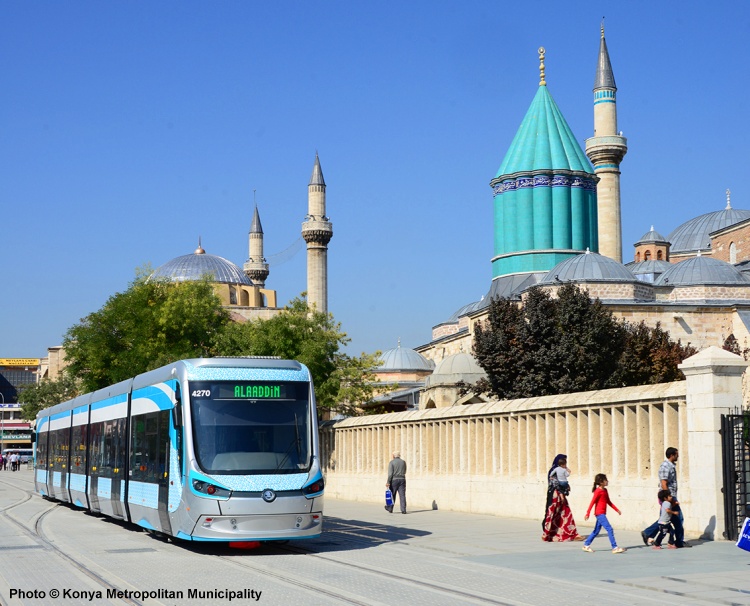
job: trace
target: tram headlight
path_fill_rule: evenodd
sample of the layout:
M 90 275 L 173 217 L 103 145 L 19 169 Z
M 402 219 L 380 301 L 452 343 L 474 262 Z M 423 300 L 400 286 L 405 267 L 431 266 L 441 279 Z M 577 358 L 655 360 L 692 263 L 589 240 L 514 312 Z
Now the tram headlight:
M 215 497 L 220 497 L 227 498 L 231 496 L 231 491 L 227 489 L 214 485 L 204 481 L 193 479 L 192 485 L 195 492 L 204 495 Z
M 320 478 L 302 489 L 303 494 L 307 496 L 308 495 L 312 495 L 317 494 L 323 492 L 324 488 L 324 479 Z

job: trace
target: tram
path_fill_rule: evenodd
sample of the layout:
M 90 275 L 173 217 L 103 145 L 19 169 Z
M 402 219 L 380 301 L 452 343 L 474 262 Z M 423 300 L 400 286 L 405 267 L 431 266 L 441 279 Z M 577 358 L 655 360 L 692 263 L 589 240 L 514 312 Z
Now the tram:
M 315 395 L 309 370 L 299 362 L 268 358 L 207 358 L 182 360 L 38 412 L 36 423 L 35 491 L 42 496 L 139 525 L 150 531 L 190 541 L 240 542 L 313 538 L 322 532 L 324 481 L 320 465 Z

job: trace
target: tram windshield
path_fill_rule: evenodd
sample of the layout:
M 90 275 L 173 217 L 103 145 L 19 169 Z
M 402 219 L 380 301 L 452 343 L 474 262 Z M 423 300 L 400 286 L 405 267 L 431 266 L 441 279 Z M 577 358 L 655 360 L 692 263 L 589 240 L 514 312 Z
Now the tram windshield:
M 290 382 L 207 381 L 190 383 L 190 398 L 192 414 L 194 449 L 199 465 L 205 472 L 219 474 L 248 474 L 297 473 L 309 470 L 311 462 L 309 383 Z

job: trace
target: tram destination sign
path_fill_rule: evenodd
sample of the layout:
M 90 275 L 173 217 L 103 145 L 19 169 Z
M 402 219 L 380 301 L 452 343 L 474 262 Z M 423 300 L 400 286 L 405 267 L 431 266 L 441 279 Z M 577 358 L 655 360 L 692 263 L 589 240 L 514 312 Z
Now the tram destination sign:
M 296 387 L 287 383 L 230 382 L 222 382 L 220 383 L 202 383 L 190 391 L 193 398 L 203 398 L 215 400 L 275 400 L 296 399 Z

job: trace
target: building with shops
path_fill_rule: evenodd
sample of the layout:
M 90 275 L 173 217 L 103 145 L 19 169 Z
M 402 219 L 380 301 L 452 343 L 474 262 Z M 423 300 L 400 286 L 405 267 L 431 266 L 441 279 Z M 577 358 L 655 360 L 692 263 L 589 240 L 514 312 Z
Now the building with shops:
M 31 438 L 32 428 L 30 423 L 21 417 L 21 406 L 18 402 L 18 394 L 23 387 L 38 382 L 41 370 L 41 359 L 35 358 L 0 358 L 0 451 L 10 448 L 29 448 L 32 443 Z

